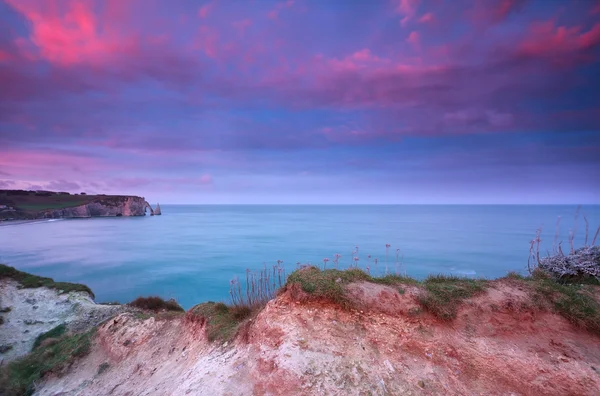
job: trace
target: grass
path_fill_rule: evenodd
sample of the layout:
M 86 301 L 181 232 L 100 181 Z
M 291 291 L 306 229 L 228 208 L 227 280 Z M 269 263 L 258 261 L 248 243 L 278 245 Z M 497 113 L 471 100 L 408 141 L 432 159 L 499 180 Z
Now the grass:
M 450 321 L 456 317 L 458 309 L 462 301 L 484 291 L 487 283 L 487 280 L 463 278 L 454 276 L 438 275 L 434 276 L 429 276 L 423 283 L 425 291 L 418 299 L 423 308 L 438 318 L 446 321 Z
M 209 302 L 194 306 L 188 313 L 199 318 L 206 323 L 207 338 L 210 342 L 215 341 L 228 341 L 234 338 L 237 333 L 240 325 L 258 311 L 254 310 L 247 306 L 228 306 L 223 303 Z
M 56 202 L 37 204 L 20 204 L 17 208 L 27 211 L 39 211 L 49 209 L 62 209 L 79 206 L 89 203 L 89 200 L 84 200 L 75 201 L 67 202 Z
M 419 302 L 424 309 L 443 320 L 451 320 L 455 318 L 459 307 L 462 301 L 484 291 L 487 281 L 440 275 L 428 277 L 425 281 L 421 282 L 409 277 L 394 275 L 388 275 L 381 277 L 372 277 L 359 269 L 352 269 L 344 271 L 336 270 L 328 270 L 322 271 L 314 266 L 294 271 L 288 278 L 286 286 L 299 285 L 302 291 L 316 298 L 335 303 L 346 309 L 352 308 L 354 303 L 346 296 L 345 286 L 350 283 L 358 281 L 363 281 L 392 286 L 396 286 L 399 293 L 404 295 L 405 289 L 399 286 L 406 285 L 419 286 L 423 288 L 423 292 L 419 298 Z
M 156 312 L 163 311 L 175 311 L 184 312 L 184 310 L 176 301 L 172 300 L 166 301 L 160 297 L 156 296 L 151 296 L 149 297 L 139 297 L 128 304 L 131 306 L 136 307 L 141 309 L 148 310 Z
M 417 285 L 420 283 L 415 279 L 410 277 L 392 274 L 389 274 L 382 277 L 372 277 L 370 280 L 371 282 L 380 284 L 389 285 L 396 285 L 400 284 L 409 285 Z
M 36 339 L 33 345 L 33 349 L 35 349 L 40 346 L 43 341 L 47 339 L 53 338 L 58 338 L 65 334 L 66 332 L 66 328 L 65 324 L 61 324 L 45 333 L 40 334 Z
M 549 303 L 554 311 L 562 316 L 574 325 L 595 334 L 600 335 L 600 305 L 591 294 L 599 292 L 598 287 L 594 285 L 567 283 L 562 283 L 558 282 L 540 269 L 536 269 L 530 277 L 522 277 L 522 280 L 532 287 L 531 297 L 533 301 L 545 302 Z
M 88 354 L 91 348 L 91 345 L 94 334 L 94 330 L 85 333 L 61 336 L 55 343 L 45 343 L 36 348 L 28 355 L 17 360 L 11 362 L 0 368 L 0 388 L 5 396 L 10 396 L 31 395 L 34 391 L 35 382 L 41 379 L 45 375 L 49 373 L 55 373 L 59 374 L 75 360 Z
M 0 264 L 0 279 L 7 278 L 13 279 L 21 284 L 23 288 L 34 288 L 45 287 L 58 290 L 62 293 L 67 293 L 72 291 L 88 293 L 92 298 L 95 298 L 94 294 L 88 286 L 81 284 L 62 282 L 55 282 L 52 278 L 42 277 L 23 272 L 6 265 Z
M 373 278 L 361 270 L 357 269 L 342 270 L 332 269 L 323 271 L 316 267 L 307 267 L 298 270 L 289 275 L 285 286 L 296 284 L 300 286 L 301 290 L 318 299 L 330 301 L 349 309 L 352 305 L 345 293 L 345 285 L 358 281 L 369 281 Z
M 419 282 L 412 278 L 396 275 L 387 275 L 379 278 L 373 277 L 361 270 L 356 268 L 345 270 L 340 270 L 332 269 L 323 271 L 316 267 L 307 267 L 291 273 L 287 280 L 286 287 L 295 284 L 299 285 L 302 291 L 309 294 L 315 298 L 335 303 L 347 309 L 352 308 L 353 305 L 346 295 L 345 286 L 350 283 L 359 281 L 363 281 L 393 286 L 406 285 L 417 285 Z

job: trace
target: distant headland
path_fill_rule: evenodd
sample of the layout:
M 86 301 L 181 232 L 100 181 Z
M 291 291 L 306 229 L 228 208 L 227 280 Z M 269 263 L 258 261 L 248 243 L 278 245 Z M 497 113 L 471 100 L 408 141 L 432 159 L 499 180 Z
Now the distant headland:
M 157 203 L 157 210 L 153 209 L 143 196 L 107 195 L 101 194 L 89 195 L 84 192 L 77 194 L 66 192 L 14 190 L 0 190 L 0 221 L 7 220 L 25 220 L 67 218 L 109 217 L 132 216 L 145 216 L 148 208 L 150 215 L 161 215 L 160 207 Z

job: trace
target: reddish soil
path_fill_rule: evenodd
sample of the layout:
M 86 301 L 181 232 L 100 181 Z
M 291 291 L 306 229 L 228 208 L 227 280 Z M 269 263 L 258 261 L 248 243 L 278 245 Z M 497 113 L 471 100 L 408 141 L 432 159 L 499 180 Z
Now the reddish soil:
M 124 314 L 100 327 L 96 344 L 91 354 L 75 364 L 65 377 L 47 379 L 38 392 L 43 395 L 67 394 L 72 395 L 311 395 L 315 394 L 354 395 L 600 395 L 600 338 L 574 327 L 563 318 L 533 304 L 520 282 L 503 280 L 494 282 L 486 292 L 466 301 L 453 322 L 442 322 L 421 310 L 415 299 L 418 289 L 409 287 L 398 288 L 368 283 L 358 283 L 348 286 L 348 292 L 358 309 L 348 311 L 329 303 L 313 301 L 289 290 L 270 302 L 233 342 L 221 345 L 207 343 L 204 329 L 205 323 L 181 315 L 167 320 L 137 319 L 130 314 Z M 109 368 L 99 375 L 97 367 L 106 362 Z

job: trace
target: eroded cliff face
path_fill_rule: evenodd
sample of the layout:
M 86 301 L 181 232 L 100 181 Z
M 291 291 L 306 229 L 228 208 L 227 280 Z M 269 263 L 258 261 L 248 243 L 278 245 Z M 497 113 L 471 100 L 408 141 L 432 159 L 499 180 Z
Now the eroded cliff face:
M 597 336 L 575 327 L 562 317 L 548 311 L 535 309 L 521 283 L 505 280 L 495 282 L 484 294 L 471 298 L 461 306 L 456 320 L 451 324 L 439 320 L 426 312 L 413 313 L 418 307 L 418 288 L 407 287 L 402 293 L 390 286 L 360 282 L 349 285 L 350 298 L 357 304 L 357 309 L 346 310 L 332 303 L 298 300 L 301 296 L 289 289 L 270 302 L 258 316 L 248 321 L 231 343 L 209 343 L 206 333 L 207 322 L 192 320 L 192 314 L 146 318 L 126 313 L 105 322 L 98 328 L 96 340 L 90 354 L 70 366 L 68 373 L 61 377 L 52 376 L 36 384 L 36 395 L 189 395 L 478 395 L 597 395 L 600 388 L 600 344 Z
M 83 205 L 68 208 L 47 210 L 40 213 L 40 218 L 78 218 L 99 217 L 132 216 L 145 216 L 147 207 L 152 215 L 153 210 L 145 199 L 141 197 L 131 196 L 107 196 Z

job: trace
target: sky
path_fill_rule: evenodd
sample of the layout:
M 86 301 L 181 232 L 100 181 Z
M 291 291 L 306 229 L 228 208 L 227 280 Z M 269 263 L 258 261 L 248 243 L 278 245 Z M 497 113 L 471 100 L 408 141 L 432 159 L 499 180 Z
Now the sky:
M 0 0 L 0 189 L 40 189 L 76 192 L 140 195 L 159 203 L 401 203 L 600 203 L 600 1 L 588 0 L 293 0 L 281 1 L 259 0 L 129 0 L 85 1 L 65 0 Z

